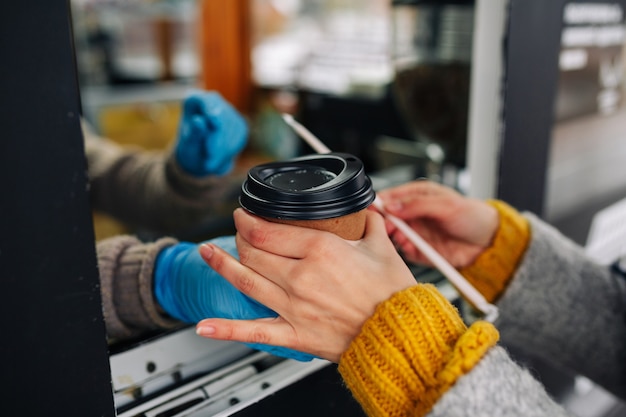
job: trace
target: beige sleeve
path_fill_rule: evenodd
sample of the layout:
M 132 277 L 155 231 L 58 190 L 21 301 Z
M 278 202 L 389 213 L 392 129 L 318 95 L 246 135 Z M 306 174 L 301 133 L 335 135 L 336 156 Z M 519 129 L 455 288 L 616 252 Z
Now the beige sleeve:
M 233 207 L 227 206 L 228 202 L 236 201 L 242 180 L 233 176 L 195 178 L 185 173 L 176 162 L 172 152 L 160 152 L 122 146 L 108 139 L 97 136 L 85 122 L 83 128 L 90 183 L 90 196 L 92 208 L 106 213 L 131 226 L 166 233 L 178 232 L 217 215 L 231 214 Z
M 142 243 L 134 236 L 124 235 L 106 239 L 97 243 L 97 253 L 104 318 L 108 337 L 117 340 L 133 338 L 152 330 L 174 328 L 182 323 L 169 317 L 160 309 L 153 295 L 153 276 L 154 266 L 158 253 L 165 248 L 177 243 L 176 239 L 168 238 L 163 238 L 151 243 Z

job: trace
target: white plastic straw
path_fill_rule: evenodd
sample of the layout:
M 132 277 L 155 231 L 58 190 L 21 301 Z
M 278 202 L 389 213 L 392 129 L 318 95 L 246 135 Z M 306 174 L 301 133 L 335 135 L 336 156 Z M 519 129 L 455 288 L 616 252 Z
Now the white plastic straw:
M 283 114 L 282 116 L 286 123 L 292 127 L 299 135 L 303 139 L 311 146 L 316 153 L 321 154 L 329 153 L 332 151 L 312 133 L 306 128 L 301 124 L 294 119 L 291 115 L 287 114 Z
M 491 322 L 495 321 L 498 316 L 498 308 L 489 302 L 444 258 L 418 234 L 412 229 L 401 219 L 386 212 L 383 205 L 382 201 L 377 197 L 373 203 L 376 208 L 408 238 L 411 242 L 455 287 L 472 305 L 484 314 L 484 319 Z M 316 152 L 322 154 L 332 152 L 319 139 L 290 115 L 283 113 L 283 118 L 287 124 L 291 126 Z

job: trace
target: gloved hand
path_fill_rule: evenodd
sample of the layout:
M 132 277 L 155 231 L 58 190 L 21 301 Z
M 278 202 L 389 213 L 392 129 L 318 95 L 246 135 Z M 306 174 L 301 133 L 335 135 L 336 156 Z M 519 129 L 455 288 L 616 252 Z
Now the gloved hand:
M 245 120 L 233 107 L 216 92 L 194 91 L 184 100 L 182 114 L 175 151 L 176 158 L 181 167 L 190 174 L 199 177 L 210 175 L 224 175 L 232 169 L 235 158 L 244 147 L 247 140 L 248 130 Z
M 171 316 L 184 322 L 195 323 L 203 319 L 211 317 L 248 320 L 266 317 L 277 317 L 275 312 L 242 293 L 205 263 L 198 251 L 199 245 L 190 243 L 179 243 L 163 250 L 158 256 L 155 264 L 154 283 L 155 296 L 160 306 Z M 312 360 L 314 356 L 287 348 L 258 344 L 247 344 L 252 348 L 269 352 L 275 355 L 305 361 Z M 224 236 L 210 241 L 234 256 L 238 258 L 234 236 Z

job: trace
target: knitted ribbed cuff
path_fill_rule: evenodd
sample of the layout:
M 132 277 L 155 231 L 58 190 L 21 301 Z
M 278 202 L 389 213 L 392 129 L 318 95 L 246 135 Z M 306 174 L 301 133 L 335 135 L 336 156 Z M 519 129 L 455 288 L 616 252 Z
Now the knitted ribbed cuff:
M 345 382 L 369 416 L 418 416 L 426 414 L 442 394 L 462 375 L 470 370 L 480 359 L 486 350 L 497 342 L 497 332 L 493 326 L 483 322 L 476 323 L 477 331 L 468 331 L 458 312 L 433 285 L 419 284 L 393 296 L 378 307 L 375 313 L 364 325 L 360 333 L 340 359 L 339 370 Z
M 114 298 L 114 283 L 116 279 L 116 272 L 118 255 L 124 251 L 128 246 L 139 243 L 138 239 L 132 236 L 123 235 L 105 239 L 97 243 L 98 266 L 100 278 L 100 287 L 102 302 L 102 309 L 108 337 L 121 339 L 131 337 L 132 331 L 122 321 L 118 315 L 115 307 Z
M 129 324 L 135 327 L 144 328 L 168 328 L 179 322 L 160 313 L 154 294 L 153 286 L 154 268 L 158 254 L 165 248 L 176 244 L 177 240 L 170 238 L 162 238 L 152 243 L 134 246 L 129 248 L 120 256 L 119 265 L 119 278 L 115 284 L 115 299 L 119 316 Z M 139 300 L 141 309 L 132 305 L 132 301 Z
M 473 264 L 460 270 L 461 274 L 490 302 L 494 302 L 503 293 L 527 248 L 530 238 L 530 228 L 527 220 L 516 210 L 502 201 L 490 199 L 489 204 L 497 209 L 500 219 L 500 224 L 491 246 L 482 253 Z
M 103 305 L 103 310 L 108 336 L 117 339 L 123 339 L 136 336 L 144 331 L 162 328 L 172 328 L 180 323 L 160 313 L 153 295 L 152 283 L 155 258 L 162 249 L 176 243 L 176 239 L 166 238 L 160 239 L 153 243 L 146 244 L 131 236 L 118 236 L 98 242 L 98 261 L 100 274 Z

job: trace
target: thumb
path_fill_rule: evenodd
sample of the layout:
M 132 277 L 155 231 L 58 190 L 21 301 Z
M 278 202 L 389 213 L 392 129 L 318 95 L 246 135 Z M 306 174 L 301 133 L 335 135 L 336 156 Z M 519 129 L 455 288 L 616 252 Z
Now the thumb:
M 203 139 L 207 134 L 207 127 L 201 116 L 195 115 L 184 118 L 181 124 L 179 137 L 176 146 L 175 153 L 178 162 L 184 170 L 191 174 L 200 176 L 205 174 L 202 164 L 207 154 L 206 146 Z
M 380 213 L 372 210 L 366 210 L 366 227 L 364 236 L 363 240 L 369 243 L 376 244 L 388 240 L 387 226 L 383 217 Z
M 203 118 L 199 115 L 193 115 L 188 117 L 187 123 L 184 124 L 182 138 L 186 143 L 192 142 L 196 143 L 206 136 L 207 132 L 207 128 L 206 123 Z

